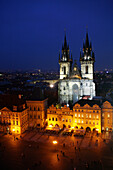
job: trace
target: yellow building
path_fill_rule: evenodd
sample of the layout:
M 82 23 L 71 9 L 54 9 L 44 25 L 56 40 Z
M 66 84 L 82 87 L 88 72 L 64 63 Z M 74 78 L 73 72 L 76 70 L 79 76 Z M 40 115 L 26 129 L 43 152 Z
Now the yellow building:
M 61 127 L 61 128 L 65 127 L 70 128 L 84 129 L 86 130 L 87 128 L 91 130 L 91 131 L 95 129 L 96 129 L 100 134 L 102 129 L 103 130 L 109 131 L 113 129 L 113 116 L 112 118 L 113 112 L 113 108 L 109 102 L 107 101 L 102 104 L 100 101 L 94 100 L 82 100 L 84 99 L 80 100 L 74 105 L 72 110 L 68 107 L 66 105 L 63 107 L 58 109 L 52 105 L 52 106 L 47 109 L 47 117 L 48 125 L 57 126 Z
M 38 101 L 28 100 L 26 101 L 28 109 L 28 121 L 29 127 L 43 127 L 45 123 L 46 118 L 46 114 L 48 103 L 48 99 L 44 99 L 46 100 Z
M 68 107 L 66 105 L 60 109 L 58 109 L 52 105 L 52 106 L 47 109 L 47 117 L 48 125 L 58 126 L 62 128 L 63 127 L 70 127 L 68 128 L 72 127 L 73 123 L 73 111 Z
M 28 129 L 28 118 L 27 109 L 26 105 L 24 101 L 20 99 L 15 96 L 11 97 L 10 95 L 5 95 L 4 97 L 3 95 L 2 102 L 0 104 L 0 131 L 4 132 L 5 133 L 9 132 L 7 133 L 20 134 L 24 132 L 24 131 Z
M 111 105 L 112 104 L 107 101 L 105 101 L 102 106 L 102 130 L 111 131 L 113 130 L 113 106 Z
M 47 99 L 40 101 L 36 101 L 32 100 L 25 101 L 21 99 L 20 94 L 19 96 L 13 95 L 1 95 L 0 98 L 0 131 L 6 133 L 20 134 L 28 130 L 28 127 L 43 127 L 45 124 L 47 107 L 48 105 L 48 99 Z

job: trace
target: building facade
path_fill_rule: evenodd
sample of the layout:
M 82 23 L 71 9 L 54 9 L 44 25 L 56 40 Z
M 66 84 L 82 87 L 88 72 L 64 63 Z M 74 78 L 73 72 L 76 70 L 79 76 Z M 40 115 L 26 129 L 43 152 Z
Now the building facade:
M 108 131 L 112 131 L 113 129 L 113 116 L 112 118 L 113 112 L 113 106 L 107 101 L 101 103 L 94 100 L 84 100 L 82 99 L 75 103 L 72 110 L 68 107 L 66 105 L 63 107 L 58 109 L 54 106 L 53 105 L 47 109 L 47 117 L 48 125 L 57 126 L 61 128 L 65 127 L 69 128 L 82 129 L 86 130 L 88 127 L 91 131 L 95 129 L 99 132 L 100 134 L 102 130 Z
M 86 40 L 84 44 L 83 42 L 83 49 L 81 53 L 80 51 L 80 57 L 81 71 L 79 70 L 75 60 L 73 70 L 72 67 L 73 60 L 72 58 L 72 54 L 70 55 L 69 49 L 69 45 L 67 45 L 66 36 L 66 34 L 64 40 L 64 44 L 62 47 L 62 55 L 59 54 L 60 75 L 59 85 L 58 86 L 59 102 L 62 104 L 73 104 L 77 101 L 83 98 L 83 96 L 85 96 L 90 99 L 91 99 L 96 95 L 95 88 L 95 84 L 93 80 L 94 72 L 94 63 L 95 61 L 94 52 L 93 52 L 91 43 L 91 41 L 89 45 L 88 33 L 86 33 Z
M 44 127 L 46 118 L 46 114 L 48 102 L 48 99 L 42 100 L 43 101 L 38 101 L 30 100 L 24 101 L 20 98 L 18 96 L 8 95 L 3 95 L 1 96 L 0 97 L 0 131 L 4 133 L 11 133 L 16 135 L 17 134 L 21 134 L 30 128 L 40 127 Z
M 13 100 L 11 101 L 11 98 L 10 98 L 6 96 L 5 97 L 7 102 L 7 98 L 10 102 L 7 103 L 3 102 L 0 106 L 1 106 L 0 113 L 0 131 L 6 133 L 20 134 L 24 132 L 24 131 L 28 129 L 28 116 L 26 103 L 19 99 L 14 97 L 13 99 L 16 101 L 13 102 Z
M 39 127 L 43 127 L 45 123 L 46 115 L 47 108 L 48 104 L 48 99 L 44 99 L 46 100 L 38 101 L 28 100 L 26 101 L 28 109 L 27 112 L 28 110 L 28 124 L 29 128 Z

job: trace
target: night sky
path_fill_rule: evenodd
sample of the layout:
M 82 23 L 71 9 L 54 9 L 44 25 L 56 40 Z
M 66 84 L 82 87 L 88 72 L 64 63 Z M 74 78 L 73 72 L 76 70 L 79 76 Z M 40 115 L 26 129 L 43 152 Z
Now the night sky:
M 113 69 L 113 0 L 50 0 L 13 0 L 1 0 L 0 3 L 0 66 L 0 70 L 17 70 L 46 69 L 52 70 L 50 69 L 58 70 L 59 66 L 58 67 L 59 49 L 61 53 L 62 44 L 64 40 L 65 31 L 63 30 L 66 29 L 67 40 L 72 51 L 73 58 L 77 60 L 77 63 L 79 63 L 80 49 L 83 45 L 83 40 L 86 34 L 86 26 L 88 26 L 89 39 L 91 39 L 93 48 L 94 49 L 96 62 L 95 63 L 95 70 L 101 70 L 106 68 Z

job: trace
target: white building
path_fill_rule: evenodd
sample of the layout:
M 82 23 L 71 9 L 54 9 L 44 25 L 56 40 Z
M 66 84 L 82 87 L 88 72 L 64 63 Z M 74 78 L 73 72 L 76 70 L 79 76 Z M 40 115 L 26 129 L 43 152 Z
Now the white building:
M 91 99 L 96 95 L 95 92 L 95 83 L 93 82 L 94 68 L 94 64 L 95 60 L 94 53 L 92 50 L 92 48 L 91 41 L 89 45 L 88 34 L 87 32 L 86 35 L 86 40 L 84 44 L 83 42 L 83 49 L 81 53 L 80 51 L 80 57 L 81 71 L 79 70 L 77 65 L 75 61 L 73 69 L 72 68 L 73 59 L 72 58 L 72 54 L 70 57 L 69 46 L 68 44 L 67 46 L 66 35 L 65 36 L 64 40 L 64 44 L 62 47 L 62 53 L 61 57 L 59 54 L 60 75 L 59 86 L 58 85 L 59 101 L 62 104 L 74 104 L 76 101 L 81 99 L 82 98 L 86 98 Z

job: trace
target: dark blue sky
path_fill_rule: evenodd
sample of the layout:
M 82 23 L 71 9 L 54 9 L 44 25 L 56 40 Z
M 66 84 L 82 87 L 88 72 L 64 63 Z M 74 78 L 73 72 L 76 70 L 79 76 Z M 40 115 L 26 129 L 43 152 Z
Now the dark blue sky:
M 13 0 L 1 0 L 0 3 L 0 66 L 0 70 L 15 70 L 20 69 L 24 70 L 37 69 L 39 68 L 44 69 L 58 69 L 58 63 L 59 49 L 61 52 L 62 44 L 64 37 L 64 29 L 66 29 L 66 33 L 70 48 L 72 51 L 73 57 L 79 64 L 79 59 L 80 49 L 83 43 L 83 38 L 85 38 L 86 30 L 86 26 L 88 26 L 89 39 L 91 39 L 95 54 L 96 61 L 95 64 L 95 70 L 100 70 L 106 68 L 113 68 L 113 0 L 50 0 Z

